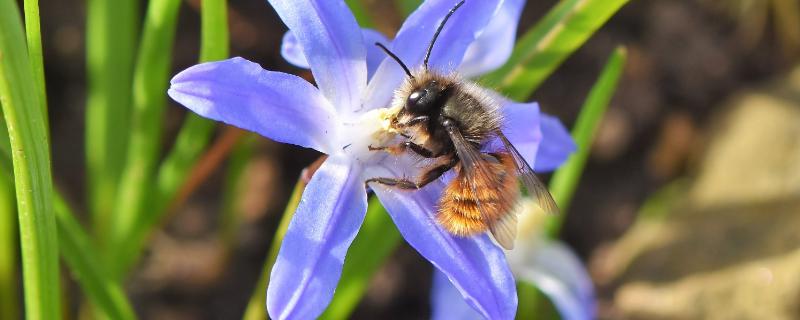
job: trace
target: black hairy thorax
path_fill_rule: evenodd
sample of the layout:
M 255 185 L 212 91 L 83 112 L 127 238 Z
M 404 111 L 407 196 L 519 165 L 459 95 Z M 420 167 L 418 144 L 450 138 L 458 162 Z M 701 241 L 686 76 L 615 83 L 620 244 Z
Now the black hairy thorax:
M 448 153 L 453 151 L 452 142 L 443 124 L 447 120 L 456 125 L 466 140 L 478 148 L 491 135 L 501 128 L 502 118 L 498 110 L 496 99 L 489 95 L 486 90 L 470 82 L 462 80 L 456 75 L 442 75 L 428 70 L 424 70 L 407 79 L 402 87 L 397 90 L 395 102 L 403 104 L 395 106 L 401 109 L 393 121 L 394 127 L 405 136 L 418 144 L 438 153 Z

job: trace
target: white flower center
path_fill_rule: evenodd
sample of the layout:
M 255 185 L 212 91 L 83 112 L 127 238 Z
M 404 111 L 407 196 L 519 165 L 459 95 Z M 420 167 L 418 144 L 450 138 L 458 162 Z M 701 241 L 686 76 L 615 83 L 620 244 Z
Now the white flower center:
M 353 118 L 343 121 L 339 137 L 339 145 L 343 153 L 363 165 L 373 164 L 388 156 L 383 152 L 370 151 L 370 146 L 375 147 L 381 147 L 391 143 L 397 138 L 397 133 L 390 128 L 390 116 L 397 112 L 388 108 L 381 108 L 362 113 L 357 115 Z

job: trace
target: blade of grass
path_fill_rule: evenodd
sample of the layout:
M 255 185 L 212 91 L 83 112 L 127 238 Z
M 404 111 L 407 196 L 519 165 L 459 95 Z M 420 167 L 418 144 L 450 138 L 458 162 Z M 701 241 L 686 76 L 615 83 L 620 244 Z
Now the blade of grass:
M 119 178 L 126 159 L 127 144 L 129 136 L 134 57 L 136 42 L 139 0 L 88 0 L 86 4 L 87 10 L 86 33 L 86 58 L 88 85 L 86 112 L 85 152 L 88 181 L 88 200 L 93 227 L 99 244 L 104 244 L 110 227 L 110 216 L 113 210 Z
M 624 47 L 618 47 L 611 55 L 585 101 L 572 131 L 572 135 L 578 147 L 577 151 L 554 174 L 550 183 L 550 191 L 563 213 L 567 212 L 576 188 L 586 164 L 596 132 L 616 88 L 623 71 L 627 55 Z M 556 237 L 559 231 L 565 214 L 554 216 L 549 216 L 546 221 L 545 230 L 550 237 Z
M 92 241 L 75 218 L 74 214 L 68 205 L 60 195 L 56 192 L 54 206 L 57 218 L 59 246 L 61 250 L 61 255 L 66 262 L 70 270 L 91 302 L 95 305 L 95 310 L 99 310 L 106 319 L 136 319 L 136 315 L 121 286 L 103 267 L 102 260 L 92 254 L 99 251 L 92 245 Z
M 0 108 L 0 170 L 4 170 L 4 172 L 12 172 L 13 168 L 12 161 L 11 148 L 9 136 L 9 131 L 6 124 L 5 119 L 3 115 L 2 108 Z M 0 106 L 2 103 L 0 100 Z
M 300 201 L 305 185 L 301 177 L 295 186 L 283 214 L 277 230 L 275 234 L 269 251 L 262 269 L 261 274 L 249 301 L 243 316 L 243 320 L 258 320 L 267 319 L 266 300 L 266 291 L 272 266 L 275 262 L 284 236 L 295 211 Z
M 20 317 L 18 289 L 18 281 L 19 277 L 17 267 L 19 251 L 18 250 L 18 243 L 16 211 L 13 180 L 10 175 L 10 171 L 0 171 L 0 319 L 17 319 Z M 1 155 L 3 163 L 11 159 L 5 159 L 5 155 Z M 5 131 L 5 126 L 3 125 L 0 131 Z M 0 139 L 7 138 L 0 135 Z
M 149 199 L 150 205 L 136 213 L 136 220 L 121 234 L 120 239 L 126 239 L 124 246 L 126 255 L 119 260 L 122 271 L 128 268 L 137 260 L 144 244 L 145 239 L 152 229 L 166 214 L 170 205 L 178 194 L 179 189 L 186 181 L 190 173 L 196 165 L 198 160 L 210 141 L 216 122 L 203 118 L 193 113 L 189 113 L 180 130 L 173 148 L 158 169 L 156 177 L 156 192 Z M 225 0 L 203 0 L 201 9 L 202 21 L 200 62 L 221 60 L 227 57 L 229 51 L 228 46 L 229 42 L 227 16 L 227 6 Z
M 50 167 L 49 140 L 47 132 L 45 110 L 28 53 L 18 7 L 15 0 L 0 0 L 0 99 L 10 138 L 18 212 L 21 243 L 22 266 L 25 302 L 25 314 L 28 319 L 60 319 L 58 258 L 55 219 L 52 208 L 52 183 Z
M 510 98 L 519 101 L 526 100 L 557 67 L 570 55 L 575 51 L 615 13 L 629 0 L 562 0 L 542 19 L 518 41 L 511 56 L 504 66 L 482 78 L 481 82 L 490 87 L 496 87 Z
M 155 213 L 163 213 L 167 206 L 176 195 L 180 187 L 185 181 L 201 154 L 207 147 L 216 124 L 216 122 L 203 118 L 193 113 L 188 113 L 176 140 L 175 145 L 159 169 L 157 183 L 159 197 L 156 201 L 156 208 Z M 202 17 L 200 63 L 220 60 L 228 58 L 229 44 L 226 0 L 203 0 L 201 10 Z
M 177 15 L 181 0 L 152 0 L 148 6 L 140 46 L 134 71 L 132 120 L 131 133 L 126 156 L 126 162 L 121 178 L 116 200 L 115 210 L 113 215 L 111 239 L 112 251 L 117 255 L 109 260 L 113 266 L 110 271 L 121 278 L 127 267 L 123 262 L 130 253 L 115 249 L 123 245 L 142 218 L 152 200 L 150 191 L 154 182 L 154 172 L 161 144 L 162 125 L 173 39 L 175 34 Z
M 626 52 L 624 47 L 618 47 L 611 55 L 598 78 L 583 105 L 572 133 L 578 147 L 576 152 L 556 172 L 550 182 L 550 191 L 562 211 L 561 215 L 549 216 L 545 219 L 544 232 L 550 238 L 557 238 L 563 220 L 566 215 L 573 195 L 585 166 L 596 131 L 602 119 L 609 102 L 615 91 L 619 79 L 622 73 L 626 59 Z M 555 318 L 552 305 L 546 299 L 543 293 L 535 287 L 527 283 L 519 283 L 518 288 L 518 296 L 520 304 L 517 315 L 517 319 L 539 319 L 543 317 L 546 319 Z
M 417 9 L 422 2 L 422 0 L 395 0 L 395 6 L 403 17 L 409 16 L 413 11 Z
M 27 40 L 28 54 L 32 68 L 34 78 L 37 88 L 37 92 L 41 99 L 40 107 L 43 108 L 43 114 L 47 115 L 47 108 L 45 78 L 43 63 L 43 59 L 38 0 L 24 0 L 23 4 L 24 8 L 26 39 Z M 48 125 L 45 121 L 45 127 L 47 130 Z M 46 116 L 44 120 L 48 121 Z
M 319 319 L 348 319 L 355 308 L 365 293 L 370 280 L 389 256 L 399 245 L 402 238 L 390 217 L 375 196 L 370 201 L 366 218 L 357 236 L 348 251 L 341 277 L 331 303 Z
M 363 2 L 366 0 L 346 0 L 346 2 L 356 19 L 359 25 L 363 28 L 374 28 L 375 26 L 372 16 L 369 13 L 368 6 Z

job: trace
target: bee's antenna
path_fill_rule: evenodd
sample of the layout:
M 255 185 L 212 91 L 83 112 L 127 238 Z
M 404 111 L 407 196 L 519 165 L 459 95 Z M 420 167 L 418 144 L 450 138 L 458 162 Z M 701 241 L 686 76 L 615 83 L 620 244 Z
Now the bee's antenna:
M 439 35 L 449 18 L 453 15 L 455 11 L 465 3 L 465 0 L 462 0 L 454 6 L 448 13 L 438 27 L 430 43 L 425 56 L 424 61 L 424 66 L 427 71 L 428 68 L 428 61 L 433 47 Z
M 375 42 L 375 45 L 382 49 L 385 53 L 395 60 L 403 69 L 408 76 L 413 79 L 415 78 L 411 73 L 408 67 L 404 64 L 400 58 L 393 53 L 387 48 L 382 44 L 378 42 Z

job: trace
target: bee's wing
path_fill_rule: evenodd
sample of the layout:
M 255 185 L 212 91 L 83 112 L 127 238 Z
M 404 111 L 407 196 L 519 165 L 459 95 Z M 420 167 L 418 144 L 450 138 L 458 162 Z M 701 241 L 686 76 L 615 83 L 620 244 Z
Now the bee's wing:
M 496 134 L 502 141 L 507 151 L 513 155 L 520 179 L 527 189 L 530 196 L 535 197 L 535 199 L 543 211 L 549 214 L 557 214 L 559 210 L 555 202 L 544 183 L 537 177 L 534 171 L 531 167 L 525 160 L 519 152 L 510 142 L 502 132 L 498 131 Z
M 447 130 L 455 148 L 456 153 L 460 160 L 462 166 L 460 174 L 463 174 L 469 185 L 473 194 L 476 195 L 480 194 L 479 186 L 493 185 L 487 181 L 492 181 L 498 179 L 489 167 L 493 164 L 487 159 L 494 159 L 489 156 L 483 154 L 469 142 L 466 140 L 458 129 L 454 127 L 448 127 Z M 482 219 L 489 227 L 490 231 L 498 243 L 507 250 L 513 249 L 514 241 L 516 237 L 517 225 L 517 219 L 513 213 L 497 219 L 492 218 L 484 212 L 479 196 L 474 196 Z M 514 201 L 514 199 L 505 199 L 501 201 Z
M 455 127 L 448 127 L 447 130 L 455 148 L 456 153 L 461 163 L 462 168 L 459 174 L 463 174 L 469 183 L 473 195 L 479 195 L 479 186 L 488 184 L 480 182 L 493 180 L 493 175 L 490 167 L 491 163 L 484 158 L 483 154 L 468 141 L 463 136 L 459 129 Z M 491 221 L 485 213 L 481 212 L 481 216 L 487 222 Z M 478 206 L 480 209 L 480 202 Z

